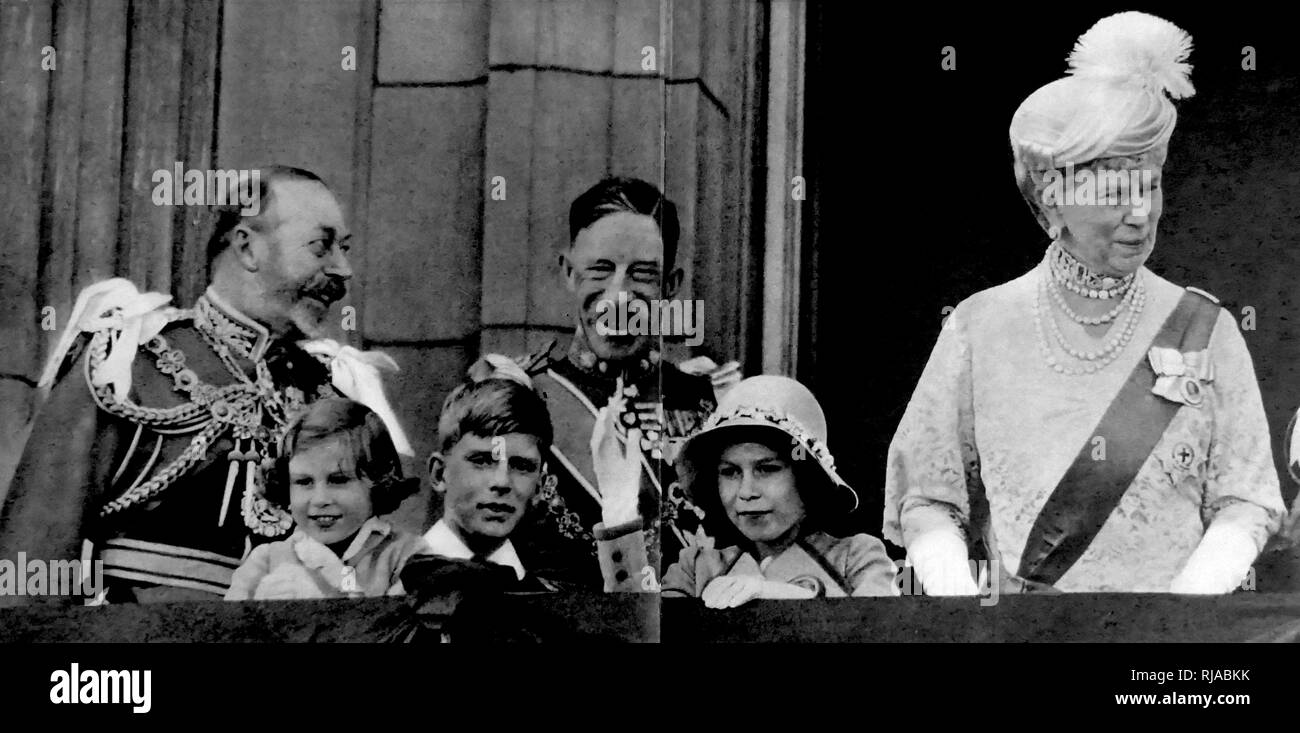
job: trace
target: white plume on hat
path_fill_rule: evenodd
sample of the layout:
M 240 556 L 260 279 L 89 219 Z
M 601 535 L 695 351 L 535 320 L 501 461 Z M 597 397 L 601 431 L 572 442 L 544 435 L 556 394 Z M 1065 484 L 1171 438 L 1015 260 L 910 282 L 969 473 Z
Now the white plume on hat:
M 1192 38 L 1171 22 L 1141 12 L 1129 11 L 1104 18 L 1078 39 L 1068 61 L 1070 74 L 1080 77 L 1096 77 L 1139 80 L 1148 88 L 1167 93 L 1175 100 L 1193 96 L 1194 90 L 1189 78 L 1192 67 L 1187 61 L 1192 48 Z
M 1124 12 L 1101 19 L 1078 39 L 1068 59 L 1068 74 L 1033 91 L 1013 113 L 1009 134 L 1017 184 L 1045 231 L 1051 226 L 1039 209 L 1039 192 L 1035 190 L 1035 176 L 1049 170 L 1087 164 L 1103 158 L 1142 158 L 1141 165 L 1163 165 L 1178 114 L 1172 100 L 1193 96 L 1194 90 L 1189 78 L 1191 66 L 1187 61 L 1192 48 L 1191 37 L 1171 22 L 1141 12 Z

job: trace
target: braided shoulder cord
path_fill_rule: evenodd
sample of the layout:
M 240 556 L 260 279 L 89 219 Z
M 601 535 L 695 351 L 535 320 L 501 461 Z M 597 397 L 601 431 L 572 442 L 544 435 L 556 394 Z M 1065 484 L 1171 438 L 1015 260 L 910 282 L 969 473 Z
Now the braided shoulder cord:
M 111 335 L 109 331 L 100 331 L 93 336 L 86 365 L 86 379 L 97 405 L 110 414 L 149 428 L 160 434 L 184 434 L 199 431 L 186 448 L 175 460 L 147 481 L 132 488 L 103 507 L 99 515 L 108 516 L 154 498 L 206 457 L 209 448 L 228 430 L 238 437 L 266 441 L 265 429 L 257 425 L 259 387 L 238 371 L 227 350 L 208 340 L 225 365 L 243 380 L 220 388 L 202 382 L 194 371 L 186 367 L 184 352 L 171 348 L 164 336 L 156 336 L 144 345 L 153 354 L 159 371 L 172 377 L 174 390 L 188 394 L 192 401 L 170 408 L 151 408 L 115 398 L 112 385 L 94 386 L 92 376 L 107 358 Z
M 112 385 L 96 386 L 93 382 L 94 372 L 106 361 L 110 336 L 109 331 L 100 331 L 95 334 L 90 343 L 88 357 L 85 364 L 85 376 L 87 384 L 98 406 L 109 414 L 151 427 L 175 430 L 187 428 L 196 429 L 207 417 L 205 408 L 201 405 L 191 402 L 168 408 L 153 408 L 140 406 L 127 400 L 117 400 L 113 393 Z
M 107 504 L 101 509 L 100 516 L 107 516 L 148 500 L 159 494 L 196 463 L 204 458 L 208 448 L 227 427 L 216 421 L 211 421 L 199 434 L 194 437 L 190 444 L 180 456 L 157 475 Z

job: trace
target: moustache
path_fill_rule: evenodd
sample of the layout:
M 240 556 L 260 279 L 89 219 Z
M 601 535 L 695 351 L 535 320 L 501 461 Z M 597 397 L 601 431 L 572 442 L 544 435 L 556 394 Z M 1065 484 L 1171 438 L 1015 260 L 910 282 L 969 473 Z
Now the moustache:
M 346 295 L 347 289 L 346 284 L 340 279 L 328 277 L 323 281 L 309 284 L 300 289 L 300 295 L 317 299 L 328 305 L 340 300 Z

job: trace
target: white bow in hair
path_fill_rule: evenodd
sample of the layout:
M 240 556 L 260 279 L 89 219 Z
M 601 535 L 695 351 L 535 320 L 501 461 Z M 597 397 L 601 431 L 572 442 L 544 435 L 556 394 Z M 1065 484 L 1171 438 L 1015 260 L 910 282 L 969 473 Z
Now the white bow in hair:
M 333 387 L 343 395 L 365 405 L 378 415 L 387 427 L 395 447 L 400 454 L 410 457 L 415 456 L 411 446 L 384 394 L 379 369 L 391 372 L 399 372 L 399 367 L 391 357 L 381 351 L 361 351 L 350 346 L 342 345 L 331 339 L 316 339 L 298 344 L 308 353 L 328 357 Z

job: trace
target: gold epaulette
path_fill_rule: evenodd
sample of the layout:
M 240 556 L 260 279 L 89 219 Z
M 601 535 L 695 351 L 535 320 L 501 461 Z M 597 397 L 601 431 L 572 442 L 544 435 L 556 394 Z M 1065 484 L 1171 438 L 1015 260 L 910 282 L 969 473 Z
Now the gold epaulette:
M 185 355 L 177 349 L 173 349 L 161 334 L 155 336 L 138 349 L 153 354 L 157 370 L 173 378 L 175 389 L 200 393 L 204 398 L 165 408 L 148 407 L 137 404 L 127 395 L 118 396 L 113 384 L 104 379 L 114 335 L 113 331 L 105 329 L 93 333 L 89 346 L 85 367 L 86 382 L 98 406 L 106 412 L 152 429 L 182 433 L 193 432 L 212 419 L 207 406 L 213 402 L 232 399 L 236 393 L 246 391 L 242 384 L 234 384 L 221 388 L 213 388 L 201 384 L 196 374 L 185 366 Z M 191 311 L 170 308 L 166 314 L 168 324 L 193 318 Z
M 117 395 L 121 398 L 129 388 L 129 370 L 137 348 L 162 330 L 173 309 L 164 307 L 171 299 L 170 295 L 149 292 L 141 293 L 130 281 L 123 278 L 115 278 L 90 285 L 82 290 L 74 304 L 68 322 L 46 364 L 38 381 L 38 388 L 49 389 L 64 370 L 65 361 L 81 334 L 113 334 L 112 343 L 104 360 L 103 375 L 96 375 L 96 386 L 111 382 Z
M 184 394 L 187 400 L 173 407 L 157 408 L 137 404 L 127 395 L 115 389 L 113 382 L 95 378 L 111 357 L 109 348 L 117 337 L 112 329 L 97 330 L 92 337 L 86 364 L 86 378 L 99 408 L 137 425 L 137 440 L 145 427 L 155 434 L 155 459 L 164 436 L 192 436 L 181 454 L 162 467 L 150 463 L 131 486 L 100 509 L 101 516 L 108 516 L 152 500 L 206 459 L 216 442 L 228 437 L 235 445 L 226 457 L 230 463 L 217 525 L 224 522 L 238 477 L 242 473 L 244 489 L 241 508 L 246 525 L 257 534 L 272 537 L 285 533 L 293 525 L 288 513 L 266 501 L 263 489 L 265 464 L 274 454 L 274 448 L 289 421 L 302 407 L 304 397 L 291 389 L 279 394 L 264 363 L 258 362 L 255 378 L 250 379 L 242 372 L 227 344 L 195 319 L 196 311 L 170 308 L 163 314 L 169 323 L 182 320 L 195 320 L 195 328 L 236 380 L 221 386 L 204 383 L 186 363 L 185 353 L 171 346 L 161 333 L 155 333 L 140 348 L 153 356 L 157 371 L 172 378 L 174 391 Z M 269 428 L 263 418 L 269 414 L 277 427 Z

